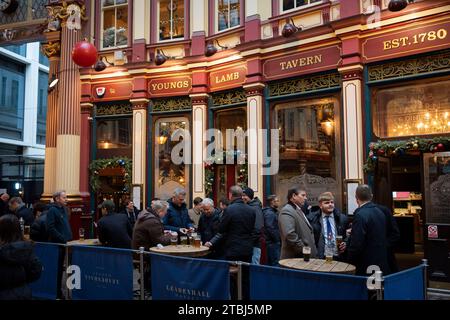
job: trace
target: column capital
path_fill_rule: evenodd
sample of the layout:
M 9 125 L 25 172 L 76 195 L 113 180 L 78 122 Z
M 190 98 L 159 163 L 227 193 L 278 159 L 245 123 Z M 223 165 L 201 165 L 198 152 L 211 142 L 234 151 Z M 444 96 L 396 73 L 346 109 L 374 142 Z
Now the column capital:
M 44 43 L 41 45 L 41 49 L 43 53 L 46 57 L 50 59 L 53 58 L 59 58 L 60 56 L 61 44 L 59 40 L 57 41 L 49 41 L 48 43 Z
M 247 84 L 243 86 L 244 89 L 246 93 L 247 97 L 257 96 L 261 96 L 265 93 L 263 91 L 266 85 L 263 83 L 259 83 L 259 82 L 257 83 Z
M 207 93 L 201 93 L 197 94 L 191 94 L 189 97 L 191 98 L 192 104 L 193 105 L 206 105 L 208 104 L 209 96 Z
M 130 99 L 130 103 L 132 104 L 132 109 L 135 110 L 140 110 L 147 109 L 149 101 L 149 99 L 146 99 L 142 98 L 140 99 Z
M 84 21 L 88 20 L 86 13 L 86 8 L 83 0 L 66 0 L 64 1 L 58 1 L 50 4 L 46 6 L 48 11 L 47 24 L 47 31 L 56 31 L 61 29 L 59 28 L 66 26 L 69 16 L 70 18 L 73 14 L 77 19 L 78 13 L 74 11 L 79 11 L 79 18 Z
M 81 108 L 81 113 L 87 113 L 91 114 L 94 106 L 92 103 L 82 103 L 80 104 Z
M 338 68 L 338 72 L 342 75 L 342 80 L 344 81 L 357 80 L 362 80 L 363 78 L 363 71 L 364 67 L 360 64 L 349 66 Z

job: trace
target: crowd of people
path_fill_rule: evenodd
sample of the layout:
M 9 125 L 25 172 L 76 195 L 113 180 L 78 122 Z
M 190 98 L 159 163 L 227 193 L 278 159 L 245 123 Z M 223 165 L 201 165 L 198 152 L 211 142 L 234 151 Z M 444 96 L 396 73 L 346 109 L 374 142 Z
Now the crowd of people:
M 359 208 L 355 211 L 352 221 L 335 206 L 334 196 L 330 191 L 319 195 L 317 208 L 308 204 L 306 191 L 298 186 L 289 189 L 286 197 L 287 203 L 281 207 L 279 198 L 275 195 L 268 195 L 265 207 L 251 188 L 230 187 L 229 198 L 221 198 L 217 206 L 211 198 L 195 198 L 191 210 L 186 205 L 186 190 L 179 188 L 175 189 L 171 198 L 166 201 L 156 198 L 152 200 L 151 206 L 139 212 L 130 199 L 124 203 L 124 209 L 118 213 L 113 200 L 104 200 L 99 206 L 102 216 L 96 225 L 99 240 L 103 246 L 132 249 L 149 248 L 160 245 L 170 245 L 174 232 L 178 237 L 178 244 L 182 236 L 196 231 L 200 235 L 203 245 L 209 248 L 208 258 L 277 266 L 280 259 L 303 257 L 304 247 L 309 247 L 309 257 L 323 259 L 330 247 L 335 260 L 348 262 L 356 266 L 356 275 L 366 275 L 368 266 L 377 265 L 385 275 L 398 271 L 393 250 L 394 245 L 399 239 L 399 230 L 389 209 L 372 202 L 372 193 L 368 185 L 360 185 L 356 190 L 356 198 Z M 0 274 L 15 274 L 14 278 L 0 276 L 0 298 L 17 297 L 30 298 L 25 285 L 39 277 L 41 267 L 33 252 L 31 243 L 23 241 L 23 226 L 30 226 L 30 238 L 35 241 L 43 242 L 66 243 L 72 239 L 67 206 L 67 195 L 63 190 L 53 194 L 53 202 L 49 204 L 38 203 L 30 211 L 19 197 L 10 198 L 7 194 L 0 195 Z

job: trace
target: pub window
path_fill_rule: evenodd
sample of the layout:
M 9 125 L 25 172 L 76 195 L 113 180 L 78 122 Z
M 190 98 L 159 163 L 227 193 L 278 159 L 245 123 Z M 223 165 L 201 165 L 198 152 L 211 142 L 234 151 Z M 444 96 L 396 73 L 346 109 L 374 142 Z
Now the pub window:
M 316 3 L 322 2 L 322 0 L 282 0 L 282 11 L 285 11 L 295 9 L 308 5 Z
M 216 4 L 217 10 L 217 21 L 218 31 L 226 30 L 240 25 L 240 0 L 217 0 Z
M 378 88 L 373 90 L 373 95 L 372 102 L 374 115 L 373 116 L 373 124 L 374 134 L 379 138 L 402 137 L 422 135 L 439 134 L 450 133 L 450 92 L 448 89 L 450 85 L 450 79 L 447 78 L 442 81 L 434 81 L 430 83 L 423 83 L 407 84 L 402 86 Z
M 46 132 L 46 119 L 47 111 L 48 77 L 48 73 L 39 70 L 38 91 L 37 119 L 36 142 L 39 144 L 45 144 Z
M 159 39 L 161 41 L 170 40 L 184 38 L 185 27 L 185 6 L 184 1 L 176 0 L 160 0 L 158 3 Z
M 96 123 L 97 157 L 98 159 L 103 158 L 110 158 L 120 156 L 132 157 L 132 118 L 122 118 L 118 119 L 98 119 Z
M 331 97 L 326 98 L 283 103 L 275 106 L 274 126 L 279 129 L 279 173 L 273 177 L 275 185 L 275 192 L 280 199 L 285 199 L 289 188 L 295 185 L 303 186 L 308 194 L 308 198 L 311 205 L 317 205 L 318 196 L 324 192 L 331 191 L 334 195 L 339 206 L 341 193 L 339 170 L 340 166 L 339 152 L 336 152 L 338 141 L 339 130 L 334 130 L 339 127 L 337 114 L 339 106 L 337 99 Z
M 103 34 L 102 48 L 109 48 L 125 46 L 128 44 L 128 0 L 102 0 L 102 36 Z
M 169 199 L 172 195 L 174 189 L 180 187 L 186 190 L 189 185 L 189 169 L 184 160 L 186 150 L 190 148 L 189 143 L 186 143 L 186 148 L 181 148 L 183 137 L 188 137 L 184 130 L 189 130 L 189 120 L 185 117 L 174 117 L 170 118 L 159 118 L 155 123 L 154 135 L 155 157 L 154 166 L 155 164 L 154 177 L 154 196 L 163 199 Z M 178 135 L 176 139 L 174 135 Z

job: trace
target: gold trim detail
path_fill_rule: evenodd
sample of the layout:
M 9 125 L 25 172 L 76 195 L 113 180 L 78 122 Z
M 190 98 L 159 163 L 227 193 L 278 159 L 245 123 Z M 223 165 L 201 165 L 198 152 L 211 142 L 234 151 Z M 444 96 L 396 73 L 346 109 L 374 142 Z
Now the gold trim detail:
M 61 50 L 60 42 L 58 41 L 54 42 L 51 42 L 44 44 L 41 45 L 41 49 L 43 53 L 47 58 L 56 57 L 60 55 L 60 48 Z
M 237 104 L 241 104 L 247 103 L 247 95 L 245 91 L 246 90 L 232 90 L 234 91 L 229 91 L 225 92 L 217 93 L 212 94 L 212 104 L 215 106 L 232 105 Z
M 337 73 L 333 73 L 331 74 L 308 77 L 269 84 L 269 96 L 273 97 L 276 96 L 280 96 L 290 94 L 309 92 L 322 89 L 334 88 L 339 87 L 341 82 L 341 76 Z
M 127 103 L 124 103 L 120 104 L 104 104 L 106 105 L 98 104 L 96 106 L 96 116 L 117 115 L 133 114 L 132 113 L 132 108 L 131 104 Z
M 180 97 L 178 98 L 153 99 L 152 102 L 152 112 L 162 112 L 175 111 L 190 110 L 192 107 L 191 102 L 191 98 L 187 97 Z
M 368 82 L 383 80 L 415 75 L 432 73 L 438 71 L 450 71 L 450 51 L 442 53 L 413 59 L 398 61 L 370 67 L 368 69 Z

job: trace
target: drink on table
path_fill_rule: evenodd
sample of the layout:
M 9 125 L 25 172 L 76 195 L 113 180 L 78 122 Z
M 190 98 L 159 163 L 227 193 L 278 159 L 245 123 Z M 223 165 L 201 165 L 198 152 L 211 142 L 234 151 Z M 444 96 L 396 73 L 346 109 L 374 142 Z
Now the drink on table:
M 170 238 L 171 244 L 172 246 L 176 246 L 178 243 L 178 234 L 176 232 L 172 232 L 171 235 L 171 240 Z
M 311 250 L 311 248 L 307 246 L 304 246 L 302 250 L 304 261 L 307 262 L 310 260 Z
M 181 245 L 188 245 L 188 240 L 187 236 L 181 236 Z
M 30 226 L 24 226 L 24 240 L 30 240 Z
M 85 232 L 84 228 L 79 228 L 79 241 L 84 241 L 85 239 Z
M 336 243 L 337 249 L 339 252 L 339 248 L 341 244 L 343 241 L 343 237 L 341 236 L 336 236 Z
M 197 234 L 194 238 L 194 247 L 200 248 L 201 246 L 201 237 L 198 235 Z

